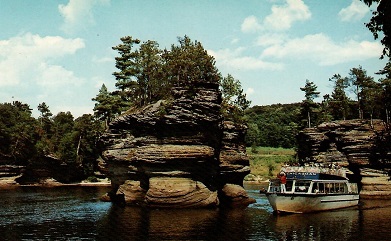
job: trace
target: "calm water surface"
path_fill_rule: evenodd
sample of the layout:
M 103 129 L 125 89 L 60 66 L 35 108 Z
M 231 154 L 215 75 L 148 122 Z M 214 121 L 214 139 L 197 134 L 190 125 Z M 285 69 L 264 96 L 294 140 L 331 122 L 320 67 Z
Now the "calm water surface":
M 98 187 L 58 187 L 54 188 L 22 187 L 12 189 L 0 190 L 0 240 L 173 240 L 324 240 L 391 240 L 391 201 L 374 201 L 362 203 L 359 208 L 311 214 L 277 216 L 273 214 L 265 196 L 258 193 L 259 186 L 247 184 L 246 188 L 251 196 L 255 198 L 258 202 L 243 210 L 163 210 L 157 209 L 151 210 L 140 208 L 124 207 L 118 207 L 108 203 L 99 201 L 99 197 L 109 190 L 108 188 Z

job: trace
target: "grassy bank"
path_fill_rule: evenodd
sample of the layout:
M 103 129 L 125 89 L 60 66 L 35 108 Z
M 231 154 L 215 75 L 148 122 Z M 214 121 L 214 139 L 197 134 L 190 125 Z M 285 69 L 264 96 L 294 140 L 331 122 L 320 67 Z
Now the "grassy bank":
M 295 160 L 295 151 L 292 149 L 277 148 L 263 147 L 258 147 L 254 148 L 247 148 L 247 155 L 249 156 L 251 173 L 244 179 L 247 181 L 260 181 L 267 180 L 271 177 L 275 177 L 283 164 L 291 162 Z

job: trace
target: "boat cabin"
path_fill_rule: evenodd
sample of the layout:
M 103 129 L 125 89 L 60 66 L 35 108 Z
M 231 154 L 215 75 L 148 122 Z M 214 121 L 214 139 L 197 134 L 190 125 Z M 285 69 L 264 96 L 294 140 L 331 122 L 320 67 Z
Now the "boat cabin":
M 315 180 L 295 179 L 291 180 L 287 180 L 286 187 L 286 193 L 291 193 L 320 194 L 318 193 L 329 194 L 358 193 L 357 183 L 350 183 L 346 180 Z M 282 192 L 281 191 L 280 179 L 274 179 L 270 181 L 270 183 L 267 192 L 271 193 L 275 192 L 276 193 Z

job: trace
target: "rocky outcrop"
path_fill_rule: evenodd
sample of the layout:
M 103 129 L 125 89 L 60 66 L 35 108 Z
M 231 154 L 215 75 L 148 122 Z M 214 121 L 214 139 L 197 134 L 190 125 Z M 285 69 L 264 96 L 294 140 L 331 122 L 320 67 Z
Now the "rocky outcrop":
M 244 147 L 244 135 L 245 127 L 235 125 L 229 122 L 224 122 L 221 113 L 221 95 L 218 89 L 218 84 L 203 80 L 189 85 L 179 85 L 172 88 L 172 100 L 162 100 L 141 109 L 131 110 L 111 122 L 107 131 L 101 138 L 103 149 L 102 155 L 112 183 L 112 190 L 109 194 L 112 200 L 122 201 L 130 205 L 143 205 L 153 207 L 168 207 L 173 208 L 196 207 L 215 207 L 220 205 L 220 199 L 236 203 L 249 203 L 253 200 L 245 196 L 245 191 L 241 186 L 245 175 L 249 174 L 249 166 Z M 239 185 L 242 191 L 242 199 L 229 198 L 221 189 L 227 184 Z
M 347 167 L 355 174 L 351 177 L 360 183 L 361 189 L 361 197 L 368 197 L 374 196 L 381 197 L 391 197 L 391 182 L 389 181 L 388 170 L 390 170 L 391 152 L 391 148 L 390 135 L 384 122 L 380 120 L 348 120 L 344 121 L 336 121 L 328 123 L 324 123 L 315 128 L 308 128 L 299 133 L 298 138 L 298 157 L 305 162 L 313 162 L 331 164 Z

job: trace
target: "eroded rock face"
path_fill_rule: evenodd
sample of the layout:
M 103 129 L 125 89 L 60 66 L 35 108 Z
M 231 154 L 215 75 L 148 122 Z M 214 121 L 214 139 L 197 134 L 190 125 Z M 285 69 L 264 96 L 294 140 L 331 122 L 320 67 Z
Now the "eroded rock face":
M 368 120 L 347 120 L 345 121 L 336 121 L 328 123 L 324 123 L 315 128 L 309 128 L 302 131 L 298 136 L 298 153 L 299 159 L 309 162 L 314 162 L 339 165 L 346 167 L 352 171 L 355 175 L 356 180 L 361 184 L 361 197 L 367 197 L 376 196 L 391 197 L 391 182 L 388 181 L 389 178 L 388 173 L 380 170 L 390 170 L 391 151 L 390 138 L 384 122 L 380 120 L 373 120 L 372 123 Z
M 108 130 L 101 138 L 104 150 L 102 156 L 106 163 L 113 189 L 110 195 L 113 201 L 120 199 L 131 205 L 144 205 L 152 207 L 168 207 L 172 208 L 191 207 L 215 207 L 219 205 L 219 196 L 224 195 L 220 190 L 228 183 L 235 184 L 241 186 L 245 175 L 249 173 L 249 165 L 244 146 L 244 135 L 245 127 L 236 126 L 228 122 L 224 122 L 221 113 L 221 95 L 218 89 L 218 84 L 199 81 L 193 86 L 177 86 L 172 89 L 173 100 L 162 100 L 138 110 L 130 111 L 111 122 Z M 242 199 L 236 202 L 251 203 L 251 199 L 247 197 L 246 201 Z

